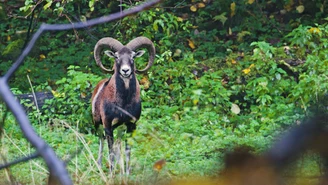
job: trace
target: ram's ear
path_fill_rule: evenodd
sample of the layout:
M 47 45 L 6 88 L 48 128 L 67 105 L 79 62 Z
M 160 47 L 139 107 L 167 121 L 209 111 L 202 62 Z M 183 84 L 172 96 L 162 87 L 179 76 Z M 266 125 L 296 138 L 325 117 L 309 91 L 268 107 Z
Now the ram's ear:
M 146 52 L 144 50 L 140 50 L 140 51 L 135 52 L 134 57 L 140 57 Z
M 106 50 L 104 53 L 111 58 L 117 58 L 117 53 L 115 53 L 109 50 Z

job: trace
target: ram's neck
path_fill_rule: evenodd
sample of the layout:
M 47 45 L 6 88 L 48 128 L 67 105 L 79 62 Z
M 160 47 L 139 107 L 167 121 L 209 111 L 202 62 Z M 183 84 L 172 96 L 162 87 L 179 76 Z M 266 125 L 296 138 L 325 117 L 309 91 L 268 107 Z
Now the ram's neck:
M 135 83 L 137 83 L 135 75 L 132 75 L 128 78 L 124 78 L 119 75 L 117 75 L 116 78 L 116 85 L 117 95 L 124 101 L 121 103 L 126 104 L 130 102 L 135 98 L 137 89 L 136 90 L 137 84 Z

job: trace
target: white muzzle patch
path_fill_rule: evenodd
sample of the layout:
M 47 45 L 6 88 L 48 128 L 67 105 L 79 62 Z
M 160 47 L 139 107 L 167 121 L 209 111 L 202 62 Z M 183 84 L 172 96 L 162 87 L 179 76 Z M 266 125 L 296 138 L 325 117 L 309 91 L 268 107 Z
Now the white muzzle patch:
M 128 65 L 122 65 L 120 70 L 120 74 L 124 77 L 126 78 L 130 76 L 132 72 L 131 67 Z

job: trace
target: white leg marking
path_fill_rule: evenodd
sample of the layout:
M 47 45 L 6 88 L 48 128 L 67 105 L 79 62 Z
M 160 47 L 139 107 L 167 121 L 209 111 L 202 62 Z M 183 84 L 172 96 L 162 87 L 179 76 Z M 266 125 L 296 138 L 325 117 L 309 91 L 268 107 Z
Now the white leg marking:
M 97 100 L 100 93 L 103 89 L 105 83 L 104 82 L 98 90 L 92 102 L 92 115 L 94 115 L 95 111 L 95 105 Z
M 101 167 L 102 159 L 103 151 L 104 143 L 104 139 L 105 138 L 101 137 L 99 139 L 99 144 L 98 157 L 97 162 L 100 167 Z

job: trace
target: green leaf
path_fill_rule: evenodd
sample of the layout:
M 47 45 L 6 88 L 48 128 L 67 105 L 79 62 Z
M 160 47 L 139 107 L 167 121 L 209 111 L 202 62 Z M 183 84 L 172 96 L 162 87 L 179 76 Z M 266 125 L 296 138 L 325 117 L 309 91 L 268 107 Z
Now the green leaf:
M 228 18 L 224 15 L 226 15 L 226 12 L 223 12 L 223 13 L 214 17 L 213 20 L 218 21 L 219 21 L 224 25 Z
M 52 4 L 53 1 L 50 1 L 44 5 L 43 9 L 45 10 L 49 8 Z

